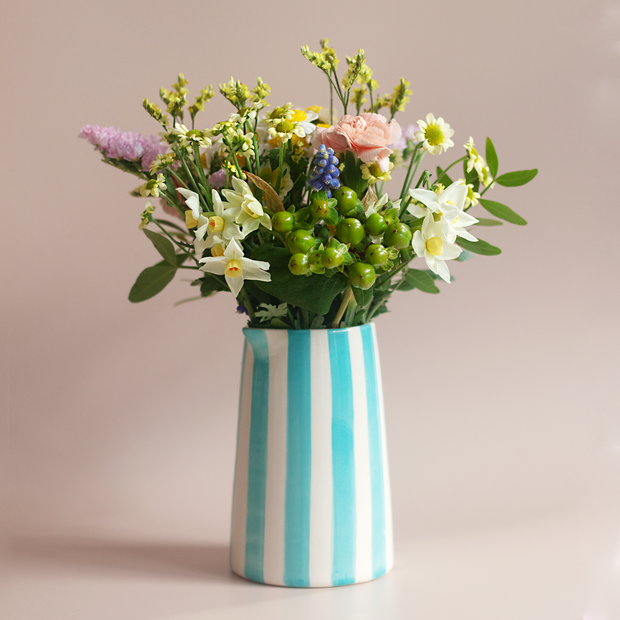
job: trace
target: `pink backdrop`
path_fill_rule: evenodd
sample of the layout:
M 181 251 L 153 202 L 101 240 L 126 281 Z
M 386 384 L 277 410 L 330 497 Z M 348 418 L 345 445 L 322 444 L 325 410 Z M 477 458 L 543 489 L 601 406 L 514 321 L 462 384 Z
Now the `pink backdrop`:
M 259 75 L 272 87 L 272 103 L 328 104 L 325 78 L 298 53 L 303 43 L 317 50 L 319 38 L 327 37 L 343 59 L 363 47 L 383 93 L 391 90 L 401 75 L 411 81 L 412 100 L 399 119 L 404 126 L 433 111 L 456 130 L 450 158 L 426 157 L 428 166 L 453 159 L 471 134 L 481 147 L 489 134 L 495 142 L 502 172 L 538 166 L 539 178 L 521 189 L 496 188 L 487 195 L 516 209 L 530 225 L 478 229 L 481 237 L 503 248 L 500 257 L 482 257 L 450 268 L 457 279 L 437 296 L 399 292 L 377 322 L 383 366 L 397 542 L 464 533 L 580 511 L 601 496 L 605 518 L 620 517 L 615 494 L 599 492 L 601 481 L 618 479 L 620 429 L 617 398 L 619 328 L 617 146 L 620 135 L 620 4 L 601 0 L 480 2 L 338 2 L 308 3 L 109 1 L 9 2 L 4 8 L 2 117 L 3 121 L 2 330 L 3 396 L 10 439 L 10 493 L 5 493 L 13 532 L 26 550 L 67 537 L 94 540 L 159 540 L 211 546 L 225 555 L 229 524 L 243 319 L 229 294 L 174 307 L 174 303 L 195 293 L 180 277 L 155 299 L 133 306 L 126 297 L 139 271 L 160 259 L 136 227 L 145 201 L 128 196 L 138 181 L 104 165 L 77 132 L 87 122 L 152 134 L 159 128 L 140 107 L 145 95 L 152 101 L 184 71 L 191 92 L 235 78 L 250 83 Z M 208 127 L 231 111 L 219 93 L 199 118 Z M 15 617 L 61 618 L 49 603 L 42 612 Z M 154 617 L 138 610 L 101 617 Z

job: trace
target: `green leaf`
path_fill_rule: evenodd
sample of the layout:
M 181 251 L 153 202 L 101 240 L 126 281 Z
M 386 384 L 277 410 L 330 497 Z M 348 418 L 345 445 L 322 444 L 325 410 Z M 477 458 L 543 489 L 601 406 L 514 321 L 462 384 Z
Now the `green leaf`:
M 323 218 L 324 222 L 329 225 L 335 226 L 338 222 L 339 215 L 337 210 L 334 206 L 329 206 L 329 211 L 326 217 Z
M 526 225 L 527 221 L 520 216 L 507 206 L 501 203 L 485 199 L 480 199 L 480 204 L 489 212 L 496 217 L 517 225 Z
M 147 268 L 140 273 L 129 294 L 129 301 L 136 303 L 149 299 L 160 292 L 172 281 L 177 270 L 174 266 L 164 263 L 159 263 L 157 265 Z
M 498 226 L 503 225 L 503 222 L 496 220 L 485 218 L 478 218 L 478 222 L 474 225 L 479 226 L 484 226 L 488 227 L 493 226 Z
M 437 174 L 437 179 L 436 181 L 442 184 L 446 187 L 452 184 L 453 182 L 446 172 L 444 172 L 443 169 L 438 166 L 436 170 Z
M 367 181 L 363 179 L 359 162 L 351 151 L 347 151 L 344 158 L 345 168 L 342 174 L 345 185 L 355 191 L 360 198 L 361 196 L 368 185 Z
M 372 287 L 366 290 L 356 287 L 352 287 L 353 294 L 359 308 L 366 308 L 373 298 L 373 292 Z
M 476 243 L 457 236 L 456 243 L 466 250 L 478 254 L 488 256 L 498 255 L 501 253 L 501 249 L 490 244 L 480 239 Z
M 216 292 L 225 291 L 229 291 L 228 287 L 223 284 L 211 275 L 205 275 L 202 281 L 200 288 L 201 295 L 205 297 L 209 296 Z
M 398 290 L 405 291 L 417 289 L 427 293 L 434 294 L 440 293 L 440 289 L 436 286 L 433 278 L 429 274 L 424 271 L 415 269 L 408 269 L 405 275 L 403 276 L 404 282 L 399 286 Z
M 142 230 L 153 244 L 164 260 L 174 267 L 177 265 L 174 245 L 165 237 L 160 234 L 146 228 Z
M 520 186 L 526 184 L 538 175 L 538 169 L 533 169 L 531 170 L 525 170 L 508 173 L 501 175 L 494 180 L 500 185 L 508 187 Z
M 255 281 L 255 283 L 260 289 L 282 301 L 311 311 L 317 314 L 325 315 L 329 310 L 333 301 L 348 285 L 348 279 L 338 272 L 329 277 L 319 274 L 314 274 L 310 276 L 297 276 L 292 274 L 288 268 L 288 264 L 291 254 L 287 249 L 276 247 L 270 244 L 265 244 L 258 247 L 252 255 L 252 260 L 262 260 L 270 263 L 269 272 L 272 278 L 271 282 Z
M 492 141 L 489 137 L 487 137 L 486 144 L 486 159 L 492 179 L 496 177 L 498 169 L 498 159 L 496 151 Z

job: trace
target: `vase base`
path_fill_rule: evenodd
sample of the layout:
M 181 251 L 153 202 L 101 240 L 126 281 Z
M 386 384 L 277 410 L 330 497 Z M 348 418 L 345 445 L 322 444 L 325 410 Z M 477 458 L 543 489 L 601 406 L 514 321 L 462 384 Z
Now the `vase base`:
M 232 572 L 238 576 L 249 581 L 266 585 L 282 587 L 306 589 L 323 588 L 332 588 L 365 583 L 379 579 L 389 573 L 392 567 L 390 567 L 385 572 L 370 577 L 362 578 L 350 581 L 344 581 L 340 583 L 333 583 L 333 579 L 322 580 L 318 578 L 315 582 L 308 584 L 291 584 L 281 581 L 260 579 L 249 577 L 244 574 L 231 568 Z

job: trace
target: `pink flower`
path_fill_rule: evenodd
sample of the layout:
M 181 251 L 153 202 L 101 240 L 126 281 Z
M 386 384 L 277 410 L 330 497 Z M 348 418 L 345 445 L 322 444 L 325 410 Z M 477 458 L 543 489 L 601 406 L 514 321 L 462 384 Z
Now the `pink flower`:
M 78 136 L 84 138 L 98 150 L 111 159 L 120 159 L 130 161 L 141 161 L 142 170 L 148 173 L 150 165 L 156 158 L 158 154 L 164 154 L 167 150 L 167 144 L 160 141 L 159 136 L 147 136 L 132 132 L 123 132 L 119 129 L 111 127 L 101 127 L 94 125 L 85 125 Z
M 376 162 L 383 173 L 389 169 L 389 157 L 393 150 L 387 147 L 401 138 L 401 129 L 398 123 L 392 120 L 389 124 L 384 116 L 372 113 L 365 113 L 355 117 L 347 115 L 343 116 L 338 123 L 328 128 L 317 128 L 313 138 L 313 145 L 317 148 L 321 143 L 339 153 L 350 149 L 363 163 L 370 164 Z

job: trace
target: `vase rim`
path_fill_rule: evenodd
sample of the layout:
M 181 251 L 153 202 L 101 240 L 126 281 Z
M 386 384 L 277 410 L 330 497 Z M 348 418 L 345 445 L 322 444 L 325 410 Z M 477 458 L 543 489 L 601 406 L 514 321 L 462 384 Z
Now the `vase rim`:
M 292 329 L 270 328 L 244 327 L 243 326 L 242 331 L 252 331 L 297 332 L 319 332 L 323 331 L 328 332 L 342 332 L 349 331 L 365 327 L 366 326 L 374 326 L 376 321 L 372 320 L 369 322 L 361 325 L 339 328 L 326 328 L 304 329 Z

